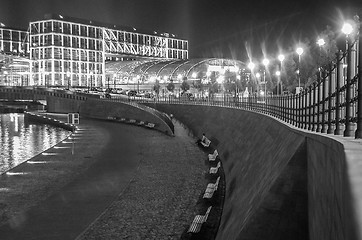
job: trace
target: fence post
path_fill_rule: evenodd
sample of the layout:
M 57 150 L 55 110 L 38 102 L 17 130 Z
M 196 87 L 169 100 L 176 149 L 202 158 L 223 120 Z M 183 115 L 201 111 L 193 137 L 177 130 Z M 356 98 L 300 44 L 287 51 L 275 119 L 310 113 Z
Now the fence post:
M 355 134 L 355 138 L 362 138 L 362 40 L 361 25 L 359 26 L 358 45 L 358 50 L 359 50 L 357 54 L 358 54 L 358 80 L 357 78 L 358 83 L 357 84 L 358 88 L 357 117 L 357 128 Z
M 313 90 L 312 88 L 313 94 L 313 102 L 312 106 L 313 112 L 313 118 L 312 131 L 316 131 L 317 121 L 317 117 L 316 106 L 317 102 L 316 97 L 317 85 L 316 81 L 314 82 L 313 83 Z
M 326 110 L 325 106 L 326 100 L 326 88 L 327 80 L 325 71 L 323 68 L 322 72 L 322 76 L 321 83 L 322 85 L 320 90 L 322 91 L 321 94 L 322 95 L 320 101 L 322 106 L 321 113 L 321 133 L 325 133 L 327 132 L 326 125 L 326 113 L 325 115 Z
M 321 90 L 321 71 L 319 70 L 317 77 L 317 84 L 316 88 L 317 94 L 315 103 L 316 105 L 317 110 L 316 115 L 316 132 L 320 132 L 321 131 L 320 116 L 320 108 Z
M 305 89 L 304 102 L 304 127 L 302 128 L 307 129 L 309 128 L 309 114 L 308 110 L 309 102 L 308 103 L 309 95 L 309 88 L 307 88 Z
M 340 120 L 341 115 L 341 111 L 340 107 L 341 103 L 340 94 L 341 86 L 341 82 L 343 79 L 343 68 L 342 55 L 343 57 L 342 51 L 340 51 L 337 53 L 337 57 L 336 70 L 337 68 L 336 75 L 336 100 L 335 104 L 336 106 L 335 115 L 336 113 L 335 120 L 335 128 L 334 135 L 342 135 L 343 133 Z
M 312 124 L 313 116 L 314 118 L 312 108 L 313 106 L 312 95 L 313 97 L 312 93 L 313 89 L 312 91 L 312 83 L 309 87 L 309 101 L 308 105 L 309 111 L 307 112 L 309 112 L 308 116 L 309 114 L 308 126 L 308 130 L 312 131 L 313 129 Z
M 300 128 L 302 127 L 302 119 L 303 113 L 302 100 L 303 100 L 302 96 L 303 94 L 301 90 L 297 96 L 298 110 L 297 108 L 298 116 L 297 122 L 297 127 Z
M 332 92 L 335 86 L 335 73 L 333 69 L 333 65 L 331 64 L 329 64 L 329 71 L 328 90 L 328 123 L 327 134 L 331 134 L 334 132 L 334 128 L 335 126 L 332 121 L 332 107 L 333 109 L 332 102 L 332 98 L 333 92 Z
M 295 106 L 295 94 L 291 94 L 291 99 L 290 97 L 291 101 L 290 99 L 291 103 L 291 124 L 294 125 L 295 125 L 295 121 L 296 123 L 295 119 L 296 115 L 295 110 L 296 109 Z

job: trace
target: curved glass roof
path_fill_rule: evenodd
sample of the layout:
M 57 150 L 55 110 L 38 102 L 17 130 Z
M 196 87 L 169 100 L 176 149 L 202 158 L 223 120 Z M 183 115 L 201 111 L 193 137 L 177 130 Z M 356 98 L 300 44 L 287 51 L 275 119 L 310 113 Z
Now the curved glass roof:
M 120 83 L 126 83 L 139 81 L 144 83 L 151 82 L 158 80 L 162 83 L 163 82 L 172 81 L 176 83 L 186 79 L 190 80 L 199 79 L 207 75 L 207 72 L 212 71 L 229 71 L 237 73 L 246 68 L 246 64 L 241 61 L 229 59 L 211 58 L 198 58 L 200 59 L 176 60 L 151 60 L 147 59 L 131 61 L 124 61 L 110 62 L 106 63 L 106 75 L 111 78 Z

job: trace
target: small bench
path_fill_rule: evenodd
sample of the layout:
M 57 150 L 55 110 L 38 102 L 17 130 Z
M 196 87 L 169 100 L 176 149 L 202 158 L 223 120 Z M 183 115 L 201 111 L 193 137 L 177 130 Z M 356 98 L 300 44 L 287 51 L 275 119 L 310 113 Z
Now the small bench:
M 200 230 L 203 223 L 207 221 L 208 216 L 211 210 L 212 206 L 209 206 L 207 210 L 205 214 L 206 215 L 196 215 L 193 221 L 188 230 L 188 232 L 194 233 L 198 233 Z
M 145 126 L 149 128 L 154 128 L 155 126 L 155 124 L 153 123 L 147 123 Z
M 208 154 L 209 161 L 215 161 L 218 156 L 218 150 L 217 152 L 216 148 L 212 154 Z
M 219 171 L 218 170 L 221 166 L 221 162 L 219 161 L 216 167 L 211 167 L 209 171 L 210 174 L 215 174 Z
M 202 141 L 200 142 L 202 146 L 206 148 L 210 146 L 211 142 L 208 138 L 205 137 L 204 141 Z
M 209 183 L 205 191 L 203 198 L 208 198 L 208 199 L 212 198 L 213 195 L 216 190 L 217 190 L 220 179 L 220 176 L 219 176 L 216 181 L 215 183 Z

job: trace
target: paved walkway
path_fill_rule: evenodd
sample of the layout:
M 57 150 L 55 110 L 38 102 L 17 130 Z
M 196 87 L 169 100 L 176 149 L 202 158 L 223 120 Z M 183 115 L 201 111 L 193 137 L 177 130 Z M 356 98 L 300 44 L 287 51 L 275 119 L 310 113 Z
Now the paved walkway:
M 47 150 L 51 154 L 58 150 L 57 155 L 39 155 L 31 161 L 55 161 L 51 164 L 24 164 L 13 170 L 15 172 L 25 172 L 30 174 L 18 176 L 1 176 L 0 183 L 0 189 L 9 187 L 9 192 L 19 192 L 24 195 L 11 198 L 4 198 L 3 204 L 11 203 L 5 201 L 22 201 L 32 195 L 32 191 L 26 189 L 28 182 L 35 178 L 50 176 L 56 171 L 65 171 L 64 179 L 53 180 L 39 192 L 33 192 L 40 196 L 49 194 L 48 198 L 38 202 L 34 201 L 28 209 L 15 217 L 11 216 L 10 220 L 7 224 L 0 227 L 0 235 L 2 240 L 9 239 L 48 239 L 160 239 L 178 239 L 184 230 L 191 222 L 196 212 L 196 202 L 205 184 L 204 173 L 207 169 L 204 163 L 205 153 L 201 152 L 194 143 L 194 139 L 177 123 L 175 127 L 175 137 L 170 137 L 159 132 L 125 124 L 100 121 L 81 120 L 80 128 L 83 130 L 76 133 L 73 140 L 58 144 L 59 147 L 67 146 L 72 148 L 60 148 Z M 58 162 L 69 161 L 65 168 Z M 16 183 L 11 190 L 11 181 Z M 74 170 L 69 172 L 69 166 Z M 43 159 L 50 156 L 50 160 Z

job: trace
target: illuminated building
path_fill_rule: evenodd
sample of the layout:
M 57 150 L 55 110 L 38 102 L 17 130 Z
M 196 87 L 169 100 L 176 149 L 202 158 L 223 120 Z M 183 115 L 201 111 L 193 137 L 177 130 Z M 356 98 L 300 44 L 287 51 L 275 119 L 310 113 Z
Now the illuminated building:
M 0 47 L 1 51 L 0 60 L 1 68 L 0 77 L 0 85 L 23 85 L 57 87 L 105 87 L 106 79 L 106 62 L 143 59 L 178 60 L 188 59 L 188 41 L 177 38 L 174 34 L 143 31 L 132 27 L 126 27 L 67 17 L 60 15 L 48 14 L 42 20 L 30 22 L 28 31 L 23 31 L 6 28 L 1 24 Z M 14 61 L 17 57 L 21 63 Z M 22 74 L 14 74 L 19 71 Z
M 116 60 L 144 58 L 157 59 L 188 59 L 188 42 L 185 40 L 178 39 L 169 34 L 145 33 L 134 28 L 122 27 L 115 25 L 109 25 L 87 20 L 83 20 L 56 15 L 47 15 L 44 20 L 31 22 L 29 27 L 30 31 L 30 56 L 31 64 L 30 68 L 32 84 L 40 86 L 58 86 L 105 87 L 105 62 L 111 60 Z

